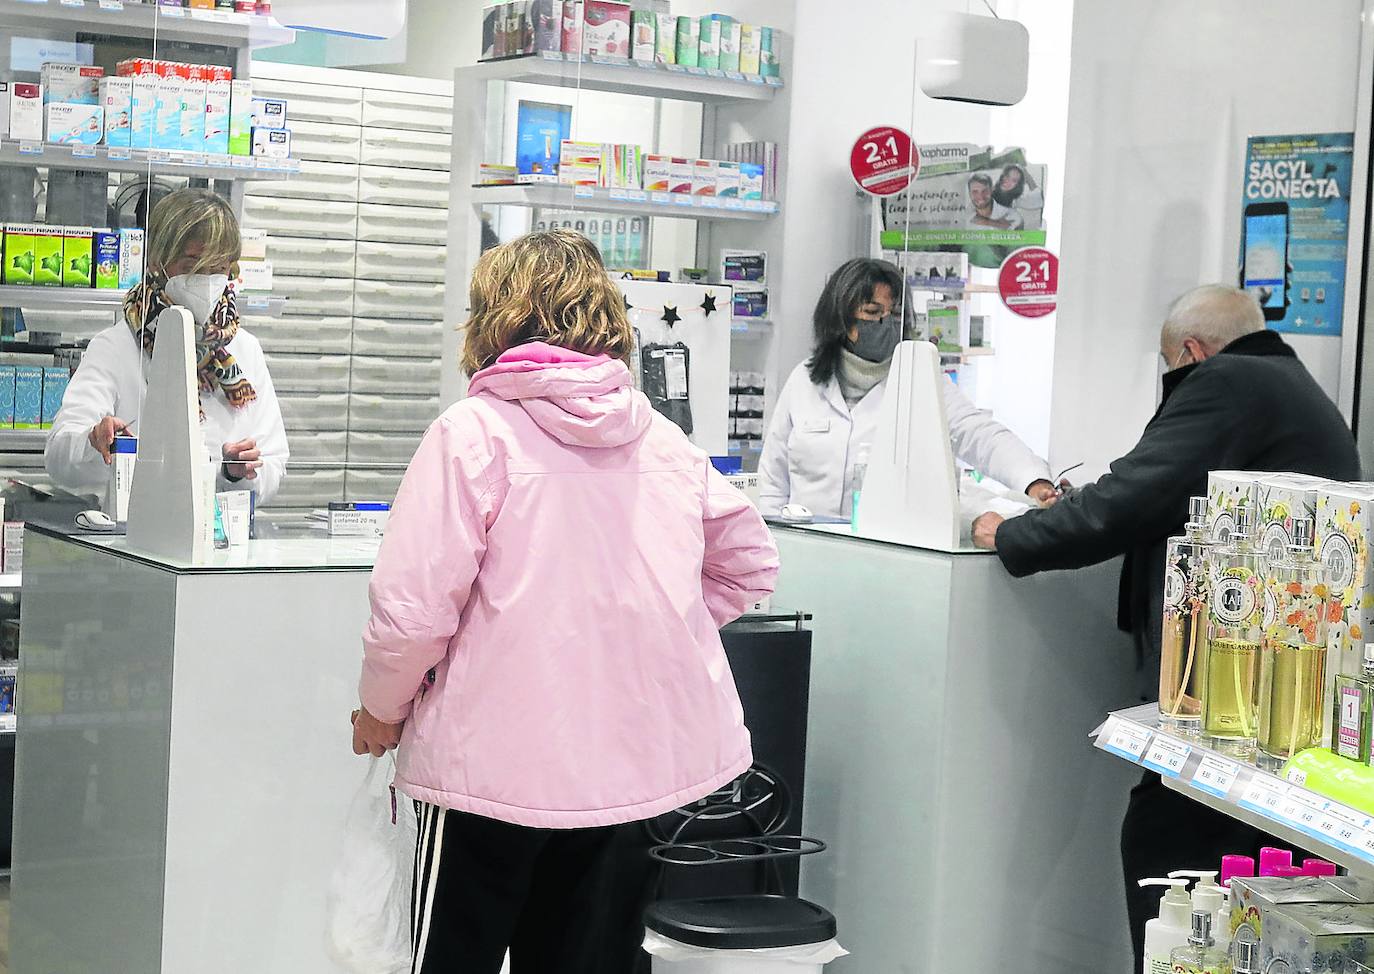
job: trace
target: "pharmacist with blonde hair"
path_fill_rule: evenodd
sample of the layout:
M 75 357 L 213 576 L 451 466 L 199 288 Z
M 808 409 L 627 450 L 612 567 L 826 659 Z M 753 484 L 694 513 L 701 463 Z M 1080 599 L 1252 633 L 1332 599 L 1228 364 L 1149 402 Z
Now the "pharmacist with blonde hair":
M 56 484 L 78 493 L 100 493 L 107 484 L 115 436 L 139 434 L 158 316 L 173 305 L 187 309 L 195 320 L 195 353 L 203 431 L 207 448 L 222 460 L 218 490 L 255 490 L 260 503 L 272 499 L 285 473 L 289 450 L 279 405 L 260 343 L 241 328 L 235 291 L 229 286 L 240 256 L 241 240 L 237 219 L 227 201 L 206 189 L 184 189 L 171 193 L 153 207 L 148 223 L 145 279 L 129 291 L 118 322 L 92 339 L 69 386 L 47 441 L 44 463 Z

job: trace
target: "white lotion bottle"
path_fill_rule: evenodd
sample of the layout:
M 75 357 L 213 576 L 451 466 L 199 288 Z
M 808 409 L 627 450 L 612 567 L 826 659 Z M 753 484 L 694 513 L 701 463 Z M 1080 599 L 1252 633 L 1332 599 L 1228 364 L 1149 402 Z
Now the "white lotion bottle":
M 1160 901 L 1159 915 L 1147 922 L 1145 932 L 1144 959 L 1142 974 L 1172 974 L 1171 954 L 1174 949 L 1188 945 L 1191 932 L 1191 899 L 1187 891 L 1189 879 L 1150 878 L 1139 880 L 1139 886 L 1168 886 Z
M 1229 893 L 1217 884 L 1218 871 L 1177 870 L 1169 874 L 1170 879 L 1193 878 L 1197 880 L 1192 893 L 1192 911 L 1207 911 L 1213 916 L 1212 933 L 1215 947 L 1229 952 L 1230 944 L 1229 930 L 1230 922 Z

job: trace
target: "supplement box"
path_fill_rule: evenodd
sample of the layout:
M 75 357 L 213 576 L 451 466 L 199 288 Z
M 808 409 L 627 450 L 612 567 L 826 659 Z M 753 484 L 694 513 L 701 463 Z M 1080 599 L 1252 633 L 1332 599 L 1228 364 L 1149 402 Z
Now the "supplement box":
M 36 245 L 36 236 L 40 228 L 34 225 L 22 224 L 9 224 L 4 227 L 3 254 L 3 283 L 10 285 L 33 285 L 37 266 Z
M 105 77 L 100 79 L 99 88 L 99 99 L 104 115 L 104 140 L 106 145 L 114 147 L 130 147 L 132 143 L 133 103 L 134 78 Z
M 210 154 L 221 155 L 229 154 L 230 136 L 231 82 L 227 80 L 214 80 L 206 82 L 206 99 L 205 103 L 203 151 Z
M 778 77 L 780 73 L 780 63 L 778 57 L 777 38 L 773 28 L 763 26 L 760 30 L 760 74 L 764 77 Z
M 740 68 L 741 25 L 731 18 L 720 15 L 714 15 L 719 22 L 720 40 L 719 67 L 722 71 L 738 72 Z
M 144 267 L 144 249 L 145 233 L 143 229 L 132 228 L 119 230 L 119 289 L 125 289 L 135 286 L 142 281 Z
M 380 537 L 384 532 L 390 512 L 390 503 L 354 502 L 330 502 L 328 506 L 328 535 L 332 537 Z
M 693 194 L 693 160 L 680 157 L 672 157 L 670 170 L 671 174 L 669 191 L 673 193 Z
M 47 62 L 42 65 L 40 79 L 44 92 L 43 103 L 64 103 L 94 106 L 100 104 L 99 83 L 105 72 L 99 67 L 67 63 Z
M 670 192 L 672 173 L 672 157 L 658 154 L 647 154 L 644 159 L 643 178 L 643 188 L 648 191 L 659 192 Z
M 655 18 L 656 41 L 654 59 L 657 64 L 676 64 L 677 28 L 677 17 L 667 13 L 654 14 Z
M 96 229 L 93 234 L 92 249 L 94 265 L 94 286 L 98 289 L 119 289 L 119 234 L 108 229 Z
M 174 76 L 158 77 L 156 86 L 157 100 L 151 147 L 160 150 L 176 150 L 180 149 L 181 133 L 181 118 L 184 88 L 188 81 Z
M 14 81 L 10 84 L 9 121 L 9 138 L 22 141 L 39 141 L 43 139 L 44 114 L 43 109 L 43 90 L 41 85 Z
M 89 288 L 94 287 L 93 229 L 88 227 L 65 227 L 63 231 L 63 286 Z
M 657 48 L 657 14 L 648 10 L 633 10 L 631 25 L 631 56 L 634 60 L 648 63 L 656 60 Z
M 42 420 L 42 405 L 44 370 L 43 366 L 16 366 L 15 408 L 14 429 L 40 429 Z
M 155 140 L 161 79 L 151 74 L 133 76 L 128 79 L 131 83 L 131 116 L 130 145 L 135 148 L 148 149 L 155 147 Z
M 252 155 L 256 157 L 284 160 L 290 158 L 291 144 L 291 135 L 290 130 L 277 128 L 254 128 L 252 135 Z
M 175 147 L 181 151 L 198 153 L 205 152 L 206 128 L 207 84 L 202 80 L 190 79 L 182 81 L 181 94 L 182 100 L 178 141 Z
M 761 250 L 722 249 L 721 254 L 721 279 L 730 284 L 744 283 L 762 285 L 766 282 L 767 253 Z
M 764 167 L 760 164 L 743 162 L 739 164 L 739 195 L 741 199 L 752 200 L 763 200 Z
M 286 129 L 287 101 L 280 99 L 273 99 L 254 97 L 251 101 L 251 128 L 256 129 Z
M 716 189 L 715 193 L 718 197 L 729 198 L 739 198 L 740 190 L 740 164 L 736 162 L 722 161 L 717 163 Z
M 233 155 L 247 156 L 251 154 L 251 142 L 253 107 L 252 85 L 250 80 L 233 80 L 230 85 L 231 93 L 229 131 L 229 152 Z
M 0 429 L 12 429 L 14 424 L 16 366 L 10 365 L 0 365 Z
M 67 145 L 99 145 L 104 135 L 104 115 L 102 106 L 51 102 L 45 106 L 47 139 L 49 143 Z
M 630 40 L 631 12 L 629 3 L 616 0 L 584 0 L 584 14 L 582 44 L 583 54 L 627 58 L 630 54 Z
M 732 302 L 732 316 L 736 318 L 759 319 L 767 319 L 769 311 L 768 306 L 768 293 L 767 288 L 748 284 L 736 284 L 733 289 Z
M 42 400 L 41 428 L 50 429 L 61 405 L 71 377 L 69 370 L 64 367 L 50 367 L 44 369 Z
M 35 254 L 34 277 L 34 284 L 46 286 L 61 286 L 63 277 L 63 252 L 64 242 L 63 231 L 61 227 L 40 226 L 35 227 L 34 250 Z
M 478 185 L 503 185 L 516 183 L 519 174 L 517 166 L 487 163 L 479 164 Z
M 1349 962 L 1374 963 L 1374 907 L 1362 904 L 1319 903 L 1276 907 L 1265 918 L 1261 961 L 1265 970 L 1301 972 L 1307 974 L 1349 974 Z
M 562 0 L 528 0 L 528 21 L 532 25 L 533 41 L 533 53 L 560 51 L 562 42 Z
M 693 162 L 692 195 L 700 197 L 715 197 L 716 191 L 718 164 L 713 160 L 704 160 L 698 159 Z
M 742 73 L 756 75 L 761 74 L 760 49 L 760 29 L 757 25 L 743 24 L 738 26 L 740 30 L 739 51 L 739 69 Z
M 678 16 L 676 20 L 676 32 L 675 55 L 676 63 L 688 67 L 694 67 L 699 66 L 700 58 L 700 22 L 696 17 Z
M 699 18 L 699 29 L 700 33 L 698 65 L 705 69 L 720 69 L 720 47 L 722 22 L 717 15 L 709 15 Z

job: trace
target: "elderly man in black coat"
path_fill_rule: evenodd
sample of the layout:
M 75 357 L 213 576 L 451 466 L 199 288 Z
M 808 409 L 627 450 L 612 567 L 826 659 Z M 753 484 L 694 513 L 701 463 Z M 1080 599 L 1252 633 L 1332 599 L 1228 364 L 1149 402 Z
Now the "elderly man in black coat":
M 1007 520 L 991 512 L 974 521 L 974 542 L 995 549 L 1004 565 L 1013 576 L 1088 566 L 1125 554 L 1118 621 L 1135 636 L 1146 679 L 1155 688 L 1160 648 L 1164 550 L 1167 537 L 1182 533 L 1190 496 L 1205 495 L 1209 470 L 1291 471 L 1337 480 L 1359 480 L 1360 464 L 1352 433 L 1336 407 L 1277 333 L 1266 330 L 1262 312 L 1251 295 L 1233 287 L 1207 285 L 1185 293 L 1172 304 L 1161 332 L 1161 354 L 1170 370 L 1163 377 L 1163 400 L 1135 447 L 1096 482 L 1070 493 L 1056 505 Z M 1145 921 L 1154 915 L 1159 893 L 1139 890 L 1136 880 L 1180 868 L 1218 868 L 1223 853 L 1256 854 L 1258 847 L 1271 841 L 1265 834 L 1163 788 L 1157 775 L 1149 774 L 1132 792 L 1122 832 L 1122 855 L 1137 968 L 1142 962 Z

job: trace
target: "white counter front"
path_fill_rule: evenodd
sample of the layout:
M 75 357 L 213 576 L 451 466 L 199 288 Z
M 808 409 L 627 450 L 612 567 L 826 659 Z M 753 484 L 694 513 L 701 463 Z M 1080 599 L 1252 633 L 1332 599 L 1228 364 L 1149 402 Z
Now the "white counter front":
M 368 763 L 352 754 L 348 715 L 356 705 L 367 588 L 376 542 L 312 540 L 258 542 L 195 568 L 129 553 L 120 539 L 72 540 L 30 529 L 26 538 L 15 799 L 10 970 L 16 974 L 335 974 L 323 947 L 326 884 L 342 848 L 344 817 Z
M 1131 967 L 1119 852 L 1119 833 L 1128 793 L 1140 774 L 1094 758 L 1088 735 L 1109 709 L 1134 702 L 1135 658 L 1129 639 L 1115 628 L 1118 563 L 1015 581 L 989 553 L 942 553 L 853 538 L 840 529 L 776 528 L 783 567 L 775 602 L 813 613 L 813 651 L 804 830 L 830 844 L 829 853 L 804 859 L 801 894 L 836 913 L 840 942 L 853 953 L 829 966 L 838 974 L 914 974 L 931 971 L 1123 972 Z

